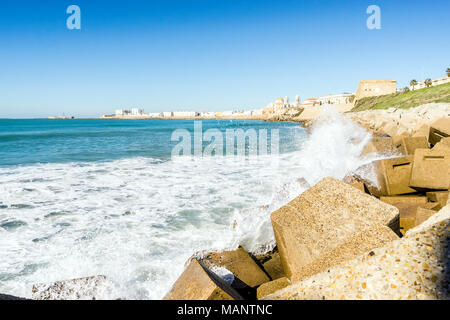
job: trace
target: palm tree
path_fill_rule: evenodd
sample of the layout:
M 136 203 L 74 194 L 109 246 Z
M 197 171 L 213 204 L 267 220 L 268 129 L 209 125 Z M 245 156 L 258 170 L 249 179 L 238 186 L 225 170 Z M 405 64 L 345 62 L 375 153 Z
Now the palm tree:
M 429 78 L 427 78 L 424 82 L 424 84 L 427 86 L 425 87 L 430 87 L 432 84 L 432 80 Z
M 448 68 L 446 69 L 447 77 L 450 77 L 450 68 Z
M 418 84 L 417 80 L 413 79 L 415 80 L 411 80 L 410 85 L 412 88 L 413 91 L 414 89 L 414 87 Z

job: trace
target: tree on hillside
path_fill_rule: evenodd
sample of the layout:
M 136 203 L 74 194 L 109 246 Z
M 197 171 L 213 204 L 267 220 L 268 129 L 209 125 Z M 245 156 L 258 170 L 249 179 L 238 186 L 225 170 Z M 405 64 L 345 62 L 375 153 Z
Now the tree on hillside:
M 446 69 L 447 77 L 450 77 L 450 68 L 448 68 Z
M 403 92 L 405 93 L 410 91 L 409 86 L 408 88 L 407 86 L 403 88 Z
M 411 80 L 410 85 L 414 91 L 415 86 L 418 84 L 417 80 Z
M 427 87 L 433 86 L 432 85 L 432 80 L 429 78 L 427 78 L 424 82 L 424 83 L 426 86 Z

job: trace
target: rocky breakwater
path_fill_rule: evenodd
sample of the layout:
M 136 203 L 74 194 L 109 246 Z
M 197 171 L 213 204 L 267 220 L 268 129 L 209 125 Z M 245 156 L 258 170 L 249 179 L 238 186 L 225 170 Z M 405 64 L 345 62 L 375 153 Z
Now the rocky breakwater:
M 222 290 L 230 292 L 227 297 L 245 299 L 449 299 L 449 257 L 450 209 L 448 204 L 450 181 L 450 119 L 445 112 L 437 112 L 428 119 L 418 112 L 427 121 L 427 128 L 416 131 L 407 129 L 399 135 L 391 135 L 381 126 L 376 130 L 372 140 L 362 153 L 362 158 L 371 154 L 384 155 L 384 159 L 375 161 L 341 181 L 330 177 L 322 180 L 286 205 L 270 215 L 278 249 L 265 257 L 256 257 L 246 253 L 247 263 L 260 272 L 250 271 L 249 267 L 239 267 L 229 258 L 227 265 L 214 258 L 207 263 L 200 259 L 191 260 L 191 264 L 200 264 L 211 282 L 218 283 L 208 272 L 213 272 L 215 267 L 224 267 L 234 281 L 220 282 Z M 189 267 L 181 276 L 184 286 L 175 285 L 166 298 L 175 299 L 191 298 L 195 299 L 214 298 L 214 296 L 185 295 L 186 287 L 198 286 L 197 275 L 189 274 Z M 359 173 L 369 169 L 374 172 L 375 179 L 370 180 Z M 259 277 L 260 281 L 248 281 L 253 275 L 263 272 L 269 277 Z M 267 265 L 278 271 L 275 277 L 268 271 Z M 240 295 L 233 297 L 233 289 Z M 247 289 L 242 292 L 242 282 Z M 444 115 L 440 119 L 435 115 Z
M 392 137 L 399 136 L 405 134 L 416 136 L 427 136 L 431 124 L 439 119 L 450 117 L 450 103 L 430 103 L 413 108 L 405 109 L 390 108 L 385 110 L 372 110 L 357 112 L 349 112 L 345 115 L 374 134 L 384 135 L 388 135 Z

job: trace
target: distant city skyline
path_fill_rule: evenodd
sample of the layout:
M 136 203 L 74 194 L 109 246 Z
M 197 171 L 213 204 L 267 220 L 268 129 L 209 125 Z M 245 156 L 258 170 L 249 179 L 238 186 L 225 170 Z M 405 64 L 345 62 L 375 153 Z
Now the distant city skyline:
M 262 108 L 279 97 L 288 96 L 292 101 L 298 93 L 302 100 L 347 92 L 355 92 L 360 80 L 381 79 L 396 79 L 398 88 L 409 86 L 410 79 L 441 78 L 450 65 L 448 36 L 450 3 L 445 0 L 434 1 L 432 5 L 423 1 L 368 1 L 362 0 L 336 1 L 208 0 L 108 1 L 17 1 L 5 0 L 0 5 L 0 118 L 19 118 L 57 116 L 95 117 L 113 113 L 115 109 L 136 107 L 151 112 L 183 110 L 196 111 L 218 111 Z M 381 29 L 370 30 L 365 23 L 370 16 L 366 11 L 371 4 L 381 8 Z M 81 30 L 68 28 L 66 10 L 71 5 L 77 5 L 81 11 Z

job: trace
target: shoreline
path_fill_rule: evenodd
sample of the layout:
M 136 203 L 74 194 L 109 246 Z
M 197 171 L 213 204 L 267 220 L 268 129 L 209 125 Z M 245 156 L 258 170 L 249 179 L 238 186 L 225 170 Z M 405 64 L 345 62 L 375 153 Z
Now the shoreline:
M 247 252 L 241 248 L 231 251 L 211 252 L 186 262 L 186 267 L 164 299 L 189 299 L 200 300 L 213 298 L 224 299 L 264 300 L 271 299 L 440 299 L 447 294 L 439 285 L 439 281 L 426 280 L 439 273 L 439 265 L 444 263 L 440 257 L 446 233 L 450 227 L 449 187 L 412 182 L 414 165 L 423 165 L 420 152 L 424 152 L 439 160 L 433 161 L 433 166 L 441 166 L 440 174 L 450 167 L 450 128 L 449 124 L 450 103 L 424 105 L 406 110 L 396 109 L 343 113 L 344 117 L 366 129 L 373 136 L 361 156 L 373 152 L 384 154 L 399 152 L 396 159 L 389 157 L 372 164 L 380 177 L 387 181 L 386 185 L 374 186 L 370 180 L 352 172 L 342 180 L 326 177 L 293 200 L 271 214 L 271 220 L 277 246 L 270 252 L 260 255 Z M 105 276 L 93 276 L 88 278 L 69 280 L 43 286 L 33 293 L 32 299 L 40 299 L 49 293 L 52 300 L 63 296 L 75 286 L 80 291 L 79 282 L 91 287 L 109 285 Z M 216 267 L 224 268 L 245 285 L 223 281 L 214 271 Z M 420 178 L 427 183 L 441 181 L 428 166 Z M 304 265 L 303 248 L 317 251 L 312 262 Z M 214 298 L 204 287 L 198 287 L 199 282 L 206 283 L 220 293 Z M 401 190 L 393 191 L 388 179 L 399 179 Z M 387 165 L 404 167 L 405 162 L 408 166 L 408 171 L 385 170 Z M 256 119 L 209 119 L 204 120 L 246 120 L 271 121 Z M 306 223 L 298 219 L 298 213 L 305 213 Z M 275 121 L 299 123 L 298 119 Z M 169 119 L 163 120 L 194 120 L 197 118 Z M 314 119 L 303 123 L 309 126 L 314 124 Z M 399 268 L 403 268 L 400 276 L 395 272 Z M 410 266 L 414 266 L 414 271 L 408 271 Z M 419 186 L 412 190 L 410 185 Z M 416 240 L 418 232 L 421 239 Z M 302 247 L 296 247 L 301 241 Z M 367 277 L 367 272 L 374 276 Z

